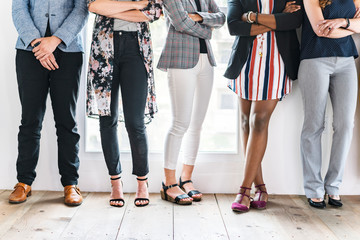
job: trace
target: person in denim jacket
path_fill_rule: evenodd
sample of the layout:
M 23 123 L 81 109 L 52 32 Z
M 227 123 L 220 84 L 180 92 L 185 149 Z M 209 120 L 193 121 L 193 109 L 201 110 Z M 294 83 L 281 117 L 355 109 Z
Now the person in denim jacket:
M 9 203 L 23 203 L 31 193 L 31 186 L 36 176 L 35 169 L 39 158 L 40 134 L 46 107 L 46 100 L 49 92 L 53 109 L 58 145 L 58 165 L 65 196 L 65 204 L 78 206 L 82 203 L 82 196 L 77 186 L 79 161 L 78 154 L 80 137 L 77 131 L 77 125 L 75 120 L 79 83 L 83 59 L 83 46 L 80 32 L 87 21 L 88 14 L 86 0 L 13 0 L 12 7 L 13 21 L 19 35 L 16 45 L 16 69 L 19 93 L 22 109 L 21 123 L 18 136 L 17 183 L 9 198 Z

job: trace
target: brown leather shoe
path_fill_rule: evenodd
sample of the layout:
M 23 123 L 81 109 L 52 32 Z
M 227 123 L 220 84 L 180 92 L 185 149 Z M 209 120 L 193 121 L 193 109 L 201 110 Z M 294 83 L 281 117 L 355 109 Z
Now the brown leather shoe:
M 15 185 L 14 190 L 10 195 L 9 198 L 9 203 L 16 204 L 25 202 L 27 199 L 27 197 L 31 196 L 31 186 L 28 185 L 20 182 Z
M 64 196 L 65 200 L 64 201 L 66 205 L 71 206 L 78 206 L 82 204 L 83 199 L 79 188 L 75 185 L 68 185 L 64 187 Z

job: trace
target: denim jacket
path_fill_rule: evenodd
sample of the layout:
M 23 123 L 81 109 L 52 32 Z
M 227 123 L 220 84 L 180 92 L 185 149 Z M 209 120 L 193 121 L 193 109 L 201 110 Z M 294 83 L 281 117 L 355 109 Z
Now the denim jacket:
M 88 13 L 86 2 L 86 0 L 13 0 L 12 5 L 12 13 L 13 21 L 19 35 L 16 45 L 16 49 L 26 50 L 30 51 L 33 48 L 29 45 L 33 40 L 45 36 L 45 34 L 48 22 L 50 23 L 51 34 L 60 38 L 63 42 L 59 45 L 59 49 L 66 52 L 83 52 L 83 45 L 81 37 L 79 33 L 87 21 Z

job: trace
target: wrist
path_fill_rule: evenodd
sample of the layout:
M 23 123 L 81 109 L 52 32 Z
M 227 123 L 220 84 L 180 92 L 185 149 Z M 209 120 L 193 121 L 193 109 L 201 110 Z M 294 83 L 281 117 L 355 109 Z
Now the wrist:
M 256 15 L 257 13 L 252 12 L 250 16 L 249 17 L 252 22 L 256 22 Z
M 344 19 L 345 23 L 343 26 L 344 29 L 348 29 L 350 25 L 350 21 L 349 18 L 346 18 Z
M 62 41 L 59 37 L 55 36 L 51 36 L 53 42 L 57 44 L 55 45 L 59 45 Z
M 247 23 L 252 23 L 250 24 L 254 23 L 254 19 L 253 21 L 251 18 L 253 14 L 253 12 L 252 11 L 248 11 L 246 17 L 246 18 Z

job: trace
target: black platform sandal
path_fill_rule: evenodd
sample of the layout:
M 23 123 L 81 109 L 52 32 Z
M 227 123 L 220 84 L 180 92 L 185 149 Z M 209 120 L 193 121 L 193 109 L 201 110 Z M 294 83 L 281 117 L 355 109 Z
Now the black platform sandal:
M 197 197 L 192 197 L 197 194 L 201 194 L 201 192 L 197 190 L 192 190 L 187 193 L 191 198 L 193 198 L 194 202 L 195 200 L 196 202 L 201 201 L 202 197 L 203 196 Z M 192 183 L 192 180 L 182 181 L 180 176 L 179 181 L 179 186 L 182 190 L 186 192 L 184 187 L 182 186 L 188 183 Z
M 161 198 L 166 201 L 172 202 L 181 205 L 190 205 L 192 204 L 192 200 L 190 201 L 180 201 L 182 200 L 191 197 L 187 194 L 184 194 L 176 196 L 176 198 L 174 198 L 170 196 L 166 193 L 168 189 L 179 186 L 177 185 L 179 184 L 175 184 L 167 186 L 162 182 L 162 190 L 160 191 L 161 195 Z
M 120 198 L 116 199 L 111 199 L 109 200 L 110 204 L 111 205 L 109 206 L 116 207 L 122 207 L 126 204 L 125 203 L 124 199 Z M 115 205 L 111 204 L 112 203 L 114 202 L 119 202 L 124 204 L 120 205 Z M 112 180 L 117 180 L 121 178 L 122 177 L 119 177 L 115 178 L 109 178 Z M 121 183 L 122 185 L 122 180 Z
M 138 207 L 143 207 L 148 205 L 150 201 L 149 198 L 135 198 L 134 203 L 135 206 Z M 138 201 L 147 201 L 147 203 L 138 205 L 135 203 Z M 139 181 L 146 181 L 149 179 L 147 178 L 143 179 L 135 178 Z M 147 186 L 148 188 L 148 182 L 146 182 Z

